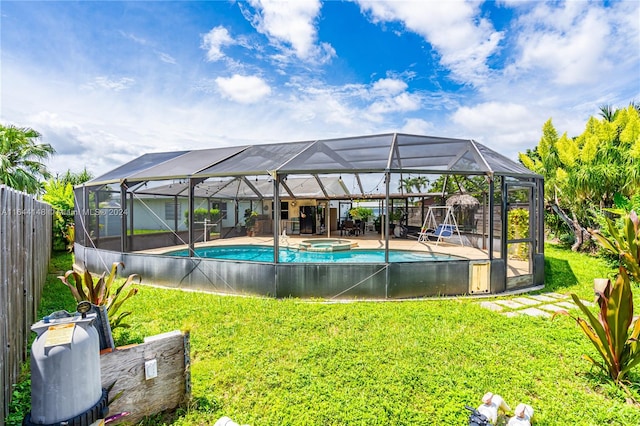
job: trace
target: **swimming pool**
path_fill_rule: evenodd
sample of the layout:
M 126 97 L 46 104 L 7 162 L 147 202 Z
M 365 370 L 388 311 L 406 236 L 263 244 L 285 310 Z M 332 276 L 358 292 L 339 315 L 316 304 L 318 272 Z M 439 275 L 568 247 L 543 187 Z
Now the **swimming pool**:
M 280 248 L 279 253 L 279 262 L 286 263 L 385 263 L 385 251 L 378 249 L 356 249 L 337 251 L 318 252 L 285 248 Z M 195 257 L 214 259 L 261 262 L 273 262 L 273 248 L 266 246 L 244 245 L 232 245 L 228 246 L 218 246 L 195 249 Z M 393 263 L 400 262 L 423 262 L 461 260 L 460 257 L 445 254 L 416 251 L 398 250 L 389 250 L 389 262 Z M 185 257 L 189 255 L 188 250 L 166 252 L 167 255 Z

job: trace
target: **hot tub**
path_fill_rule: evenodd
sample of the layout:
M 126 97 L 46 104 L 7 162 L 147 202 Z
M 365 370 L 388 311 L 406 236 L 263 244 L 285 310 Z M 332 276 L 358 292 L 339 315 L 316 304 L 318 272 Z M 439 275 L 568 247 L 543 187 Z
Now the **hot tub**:
M 357 247 L 357 243 L 354 243 L 349 240 L 337 239 L 331 239 L 327 238 L 325 239 L 317 239 L 303 240 L 299 245 L 299 249 L 308 251 L 313 252 L 321 252 L 340 251 L 349 250 L 353 247 Z

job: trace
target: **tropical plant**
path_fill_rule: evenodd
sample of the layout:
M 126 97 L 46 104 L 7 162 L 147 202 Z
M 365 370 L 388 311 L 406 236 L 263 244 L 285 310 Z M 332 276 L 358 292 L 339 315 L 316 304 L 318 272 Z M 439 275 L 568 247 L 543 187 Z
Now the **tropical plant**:
M 591 239 L 587 229 L 595 225 L 593 212 L 613 207 L 616 194 L 631 197 L 639 193 L 640 183 L 640 114 L 637 105 L 633 104 L 625 108 L 614 110 L 610 106 L 601 107 L 601 118 L 591 117 L 586 124 L 584 132 L 576 137 L 570 137 L 565 133 L 560 137 L 549 119 L 543 126 L 543 135 L 537 147 L 520 154 L 520 161 L 531 170 L 545 176 L 545 202 L 554 213 L 559 215 L 571 228 L 575 236 L 574 250 L 582 249 L 583 243 Z
M 75 238 L 75 226 L 74 224 L 70 224 L 66 229 L 65 237 L 67 246 L 66 247 L 68 252 L 73 252 L 74 248 Z
M 620 262 L 618 275 L 614 283 L 607 279 L 594 280 L 594 286 L 599 312 L 597 318 L 574 293 L 571 296 L 578 307 L 587 316 L 587 320 L 572 316 L 596 348 L 604 362 L 598 362 L 588 356 L 583 356 L 602 370 L 619 385 L 631 369 L 640 363 L 640 346 L 637 339 L 640 334 L 640 321 L 636 321 L 632 329 L 634 307 L 629 274 L 639 274 L 638 259 L 640 255 L 638 224 L 640 220 L 634 211 L 625 218 L 623 231 L 619 232 L 611 220 L 607 220 L 612 238 L 605 237 L 597 231 L 591 231 L 596 239 L 605 249 L 618 254 Z M 559 314 L 570 315 L 565 311 L 560 311 Z
M 617 278 L 613 284 L 608 280 L 595 280 L 596 301 L 599 307 L 599 313 L 597 317 L 591 311 L 575 294 L 570 294 L 573 300 L 587 318 L 574 317 L 564 310 L 555 313 L 572 317 L 596 348 L 603 362 L 599 362 L 587 355 L 583 355 L 583 357 L 602 370 L 617 384 L 621 384 L 624 379 L 631 369 L 640 363 L 640 346 L 637 339 L 640 334 L 640 321 L 636 321 L 634 327 L 630 329 L 633 322 L 633 300 L 629 277 L 625 269 L 621 265 Z
M 631 197 L 638 193 L 640 178 L 640 113 L 634 103 L 627 107 L 615 110 L 609 106 L 601 106 L 601 118 L 591 117 L 587 122 L 583 133 L 575 137 L 559 136 L 549 119 L 543 127 L 543 136 L 536 148 L 520 154 L 520 161 L 528 168 L 544 176 L 545 180 L 545 201 L 550 210 L 563 219 L 575 234 L 573 250 L 582 249 L 583 243 L 591 239 L 587 229 L 596 225 L 593 213 L 612 207 L 617 194 L 627 197 Z
M 53 178 L 44 183 L 44 188 L 43 201 L 50 203 L 54 210 L 53 231 L 53 250 L 60 250 L 67 249 L 72 251 L 74 239 L 74 208 L 75 204 L 73 186 L 81 184 L 91 179 L 92 175 L 85 169 L 79 173 L 74 173 L 67 171 L 64 175 Z
M 605 219 L 607 227 L 608 236 L 604 235 L 600 230 L 590 230 L 593 237 L 605 250 L 617 256 L 621 263 L 621 267 L 625 268 L 627 273 L 636 283 L 640 283 L 640 220 L 635 211 L 631 211 L 631 213 L 624 216 L 622 224 L 622 228 L 620 231 L 615 223 L 607 217 Z M 614 213 L 622 213 L 618 210 L 610 210 Z
M 252 228 L 255 224 L 258 214 L 257 212 L 253 211 L 250 209 L 246 209 L 244 214 L 245 224 L 245 225 L 247 229 Z
M 73 270 L 67 271 L 64 276 L 58 277 L 70 290 L 76 301 L 88 301 L 93 304 L 99 306 L 105 306 L 109 320 L 110 325 L 112 329 L 119 327 L 129 327 L 121 321 L 132 313 L 128 311 L 119 312 L 123 304 L 138 292 L 137 288 L 130 288 L 134 281 L 142 282 L 139 274 L 130 274 L 123 283 L 119 285 L 115 285 L 115 280 L 118 266 L 124 267 L 123 262 L 114 262 L 108 276 L 106 271 L 101 274 L 95 282 L 91 272 L 85 269 L 81 274 Z
M 56 150 L 49 144 L 36 143 L 41 136 L 38 131 L 28 128 L 20 128 L 12 125 L 6 126 L 0 124 L 0 182 L 14 189 L 32 194 L 38 194 L 42 189 L 40 179 L 47 179 L 50 175 L 42 161 L 48 159 Z
M 389 219 L 391 223 L 393 223 L 397 221 L 401 221 L 403 219 L 404 215 L 405 214 L 403 209 L 401 208 L 396 208 L 390 212 L 389 215 Z
M 361 220 L 366 222 L 373 214 L 373 210 L 370 208 L 363 207 L 359 206 L 360 207 L 354 207 L 349 210 L 349 214 L 353 219 L 357 220 Z

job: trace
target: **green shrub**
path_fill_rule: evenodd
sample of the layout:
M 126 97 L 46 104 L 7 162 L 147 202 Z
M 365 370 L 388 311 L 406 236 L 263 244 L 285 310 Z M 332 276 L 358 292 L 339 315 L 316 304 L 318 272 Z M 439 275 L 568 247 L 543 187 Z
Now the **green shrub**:
M 526 238 L 529 233 L 529 211 L 526 209 L 519 208 L 508 211 L 508 239 L 517 239 Z M 525 260 L 528 258 L 529 250 L 529 243 L 516 243 L 511 245 L 509 254 L 514 258 Z
M 220 219 L 220 209 L 211 209 L 209 210 L 205 208 L 198 208 L 194 209 L 193 218 L 194 222 L 204 222 L 205 219 L 210 222 L 214 222 Z M 189 211 L 188 210 L 184 212 L 185 220 L 185 224 L 188 224 Z

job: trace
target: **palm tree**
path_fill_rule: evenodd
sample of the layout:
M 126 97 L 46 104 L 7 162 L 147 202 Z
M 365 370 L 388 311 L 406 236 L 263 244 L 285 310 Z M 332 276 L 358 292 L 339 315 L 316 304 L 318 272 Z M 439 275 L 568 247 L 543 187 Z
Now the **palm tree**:
M 0 124 L 0 184 L 4 184 L 14 189 L 32 194 L 40 192 L 42 188 L 40 179 L 47 179 L 50 175 L 42 161 L 47 159 L 56 151 L 50 144 L 41 144 L 36 142 L 41 136 L 39 132 L 30 128 L 20 128 L 12 125 L 6 126 Z
M 604 119 L 605 120 L 609 122 L 613 122 L 614 121 L 617 110 L 613 110 L 615 109 L 610 105 L 606 104 L 599 106 L 600 112 L 600 114 Z
M 429 185 L 430 181 L 425 177 L 421 176 L 419 176 L 413 179 L 413 185 L 418 193 L 420 193 L 424 190 L 422 189 L 425 188 Z
M 405 178 L 400 179 L 400 182 L 398 186 L 398 190 L 402 193 L 403 192 L 410 193 L 412 192 L 413 182 L 413 178 L 409 177 Z

